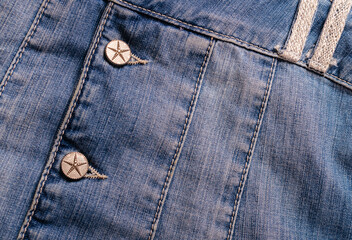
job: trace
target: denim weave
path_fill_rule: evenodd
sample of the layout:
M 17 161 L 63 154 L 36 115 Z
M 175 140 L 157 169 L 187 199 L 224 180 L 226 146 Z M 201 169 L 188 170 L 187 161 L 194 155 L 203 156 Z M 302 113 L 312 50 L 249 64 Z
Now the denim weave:
M 264 239 L 352 239 L 352 13 L 348 15 L 345 27 L 333 56 L 334 61 L 324 74 L 307 67 L 332 3 L 327 0 L 320 0 L 300 60 L 293 64 L 279 55 L 288 40 L 299 4 L 298 0 L 282 1 L 234 1 L 88 0 L 3 0 L 0 4 L 0 158 L 0 239 Z M 89 165 L 109 178 L 71 181 L 65 177 L 60 168 L 61 159 L 70 152 L 80 152 L 87 157 Z M 104 56 L 105 45 L 116 39 L 126 42 L 135 56 L 148 63 L 114 67 Z

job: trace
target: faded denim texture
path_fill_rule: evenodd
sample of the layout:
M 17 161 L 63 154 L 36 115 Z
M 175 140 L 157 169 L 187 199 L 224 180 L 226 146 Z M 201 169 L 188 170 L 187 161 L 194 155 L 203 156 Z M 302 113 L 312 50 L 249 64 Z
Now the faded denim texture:
M 1 0 L 0 5 L 0 168 L 0 239 L 279 239 L 352 239 L 352 17 L 350 13 L 334 55 L 335 62 L 325 74 L 316 73 L 307 67 L 332 2 L 321 0 L 300 61 L 292 64 L 281 58 L 278 51 L 284 47 L 293 24 L 299 0 L 283 1 L 233 1 L 89 0 Z M 69 180 L 61 173 L 60 162 L 69 152 L 80 152 L 86 156 L 90 165 L 109 178 Z M 133 54 L 149 63 L 116 67 L 109 63 L 104 55 L 105 46 L 114 38 L 127 42 Z

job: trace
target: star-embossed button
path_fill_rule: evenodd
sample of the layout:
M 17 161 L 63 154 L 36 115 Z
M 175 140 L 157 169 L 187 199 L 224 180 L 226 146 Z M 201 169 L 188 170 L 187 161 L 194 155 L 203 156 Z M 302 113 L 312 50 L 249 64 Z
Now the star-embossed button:
M 120 66 L 124 65 L 130 60 L 131 56 L 131 51 L 128 45 L 124 42 L 120 40 L 112 40 L 106 45 L 105 50 L 105 54 L 110 63 Z
M 87 173 L 88 169 L 88 161 L 86 157 L 82 154 L 78 152 L 72 152 L 66 155 L 65 155 L 61 162 L 61 169 L 65 176 L 71 179 L 79 179 L 81 178 Z

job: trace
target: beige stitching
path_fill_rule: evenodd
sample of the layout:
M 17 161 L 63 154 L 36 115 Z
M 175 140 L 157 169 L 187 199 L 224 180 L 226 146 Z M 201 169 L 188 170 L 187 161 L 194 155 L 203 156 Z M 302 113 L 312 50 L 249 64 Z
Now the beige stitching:
M 91 166 L 90 167 L 90 164 L 88 168 L 91 173 L 86 173 L 84 177 L 92 179 L 106 179 L 107 177 L 106 175 L 102 174 L 101 174 L 95 169 Z
M 320 72 L 326 72 L 329 67 L 331 61 L 337 45 L 343 31 L 347 17 L 351 8 L 352 0 L 334 0 L 325 23 L 317 46 L 314 52 L 313 56 L 309 62 L 309 67 L 316 70 Z
M 44 0 L 41 6 L 41 8 L 36 17 L 36 22 L 35 20 L 34 25 L 31 26 L 31 29 L 30 34 L 25 37 L 24 41 L 21 45 L 19 52 L 17 53 L 15 59 L 14 58 L 15 63 L 11 66 L 13 67 L 10 66 L 9 71 L 7 77 L 5 75 L 0 92 L 0 98 L 7 84 L 9 79 L 11 78 L 13 73 L 23 54 L 31 38 L 36 30 L 42 16 L 50 1 L 51 0 Z
M 331 74 L 325 73 L 325 75 L 327 75 L 331 77 L 341 81 L 351 86 L 352 88 L 352 84 L 349 82 L 343 79 Z
M 91 61 L 99 42 L 103 32 L 106 22 L 111 10 L 113 4 L 109 2 L 106 12 L 104 12 L 104 16 L 103 21 L 99 24 L 100 28 L 95 38 L 95 43 L 93 49 L 89 52 L 87 64 L 85 66 L 83 76 L 79 79 L 82 79 L 79 84 L 80 84 L 78 91 L 76 89 L 75 95 L 74 102 L 70 104 L 71 106 L 70 111 L 68 116 L 64 122 L 64 126 L 59 134 L 59 139 L 56 146 L 54 146 L 55 152 L 54 150 L 53 156 L 50 161 L 48 166 L 44 169 L 42 179 L 41 178 L 39 193 L 36 191 L 37 196 L 32 204 L 31 208 L 27 214 L 26 218 L 29 220 L 25 221 L 26 225 L 24 227 L 22 231 L 20 231 L 18 238 L 23 239 L 35 211 L 44 186 L 49 174 L 51 168 L 55 160 L 56 155 L 60 145 L 64 133 L 72 116 L 73 110 L 74 110 L 84 84 Z
M 247 48 L 250 49 L 264 55 L 271 57 L 276 57 L 287 61 L 287 60 L 279 55 L 275 52 L 266 49 L 245 41 L 238 38 L 223 34 L 201 27 L 187 23 L 160 13 L 152 11 L 136 5 L 130 3 L 123 0 L 109 0 L 112 2 L 124 7 L 135 8 L 148 12 L 152 14 L 155 14 L 159 16 L 164 17 L 173 21 L 175 21 L 187 26 L 202 30 L 203 31 L 209 32 L 219 36 L 237 41 L 237 43 L 235 42 L 230 42 L 238 46 L 246 48 L 246 46 L 242 45 L 243 43 L 254 48 Z M 317 73 L 317 71 L 311 68 L 310 68 L 306 65 L 299 62 L 296 62 L 295 64 L 306 69 L 311 71 L 315 73 Z M 326 76 L 326 73 L 323 77 L 328 78 L 326 79 L 332 80 Z M 348 83 L 346 80 L 342 80 L 345 82 L 352 86 L 352 84 Z M 329 75 L 333 77 L 338 78 L 338 77 L 334 75 Z M 220 37 L 219 40 L 221 40 L 226 41 Z M 335 81 L 336 83 L 341 84 L 339 83 Z
M 131 54 L 131 57 L 127 64 L 132 65 L 141 64 L 143 65 L 148 63 L 150 61 L 141 59 L 140 58 L 133 54 Z
M 239 204 L 243 192 L 243 188 L 248 175 L 252 157 L 255 147 L 262 121 L 266 108 L 271 89 L 272 82 L 274 75 L 277 63 L 277 59 L 273 58 L 271 67 L 264 96 L 258 118 L 253 135 L 248 153 L 247 154 L 245 165 L 242 174 L 235 199 L 234 207 L 231 218 L 227 238 L 227 240 L 231 239 L 233 235 L 235 222 L 236 220 Z
M 316 11 L 318 4 L 318 0 L 301 0 L 298 10 L 296 19 L 291 31 L 291 34 L 288 41 L 287 45 L 285 49 L 282 53 L 281 56 L 285 59 L 289 61 L 295 62 L 299 61 L 303 51 L 304 46 L 312 24 L 314 15 Z
M 235 37 L 219 33 L 212 30 L 208 29 L 195 25 L 190 24 L 169 16 L 150 10 L 133 4 L 125 1 L 123 0 L 109 0 L 116 3 L 120 5 L 118 2 L 120 2 L 130 6 L 134 8 L 140 9 L 160 16 L 180 23 L 187 26 L 199 29 L 203 31 L 211 32 L 211 33 L 227 38 L 233 39 L 237 41 L 248 45 L 259 49 L 266 52 L 271 53 L 273 52 L 253 44 L 240 39 Z
M 168 190 L 171 181 L 181 152 L 192 118 L 199 94 L 203 79 L 204 74 L 204 70 L 206 69 L 214 44 L 213 38 L 211 38 L 201 67 L 199 73 L 196 83 L 191 102 L 188 110 L 183 128 L 177 147 L 167 174 L 162 190 L 158 203 L 158 204 L 152 224 L 150 232 L 148 238 L 150 240 L 154 239 L 155 233 L 160 216 L 161 212 Z

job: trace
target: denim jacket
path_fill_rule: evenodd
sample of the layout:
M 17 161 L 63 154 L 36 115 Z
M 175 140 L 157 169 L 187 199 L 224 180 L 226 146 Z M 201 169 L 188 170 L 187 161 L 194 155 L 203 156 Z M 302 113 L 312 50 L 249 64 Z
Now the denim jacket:
M 1 0 L 0 5 L 0 192 L 0 239 L 249 239 L 352 239 L 352 27 L 351 0 L 274 0 L 270 1 L 240 0 L 222 1 L 192 0 Z

